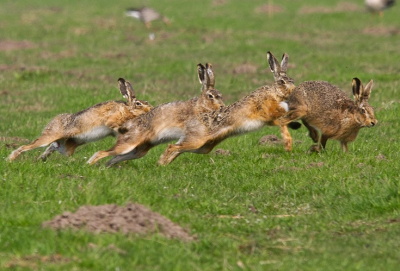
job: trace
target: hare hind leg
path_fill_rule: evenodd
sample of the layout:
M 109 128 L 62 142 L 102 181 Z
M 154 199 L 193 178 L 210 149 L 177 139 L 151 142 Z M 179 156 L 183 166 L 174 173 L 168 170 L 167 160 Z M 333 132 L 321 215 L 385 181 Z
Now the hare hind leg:
M 169 164 L 178 157 L 181 153 L 186 152 L 191 152 L 201 154 L 206 154 L 210 152 L 215 146 L 221 142 L 221 140 L 214 140 L 210 143 L 208 143 L 208 140 L 203 140 L 199 141 L 195 142 L 184 142 L 177 144 L 169 144 L 167 148 L 164 153 L 160 156 L 160 158 L 158 162 L 159 165 L 167 165 Z
M 18 156 L 24 152 L 41 147 L 44 147 L 60 139 L 60 135 L 52 136 L 42 135 L 31 143 L 26 145 L 24 145 L 15 150 L 8 156 L 7 161 L 11 161 L 15 160 Z
M 181 153 L 180 148 L 182 147 L 176 144 L 169 144 L 167 148 L 164 152 L 160 157 L 158 161 L 158 164 L 161 165 L 167 165 L 169 164 L 178 157 Z
M 37 160 L 41 159 L 44 163 L 47 159 L 53 152 L 58 150 L 59 146 L 60 143 L 56 141 L 50 144 L 50 145 Z
M 126 154 L 116 156 L 110 160 L 106 163 L 106 166 L 109 167 L 113 166 L 113 165 L 123 161 L 128 160 L 138 159 L 146 155 L 148 152 L 152 147 L 153 146 L 148 146 L 145 148 L 139 148 L 141 149 L 136 148 Z
M 138 145 L 132 145 L 132 146 L 124 144 L 120 145 L 117 145 L 110 149 L 106 151 L 99 151 L 94 154 L 87 162 L 88 164 L 92 165 L 96 163 L 97 163 L 97 161 L 103 158 L 110 156 L 117 156 L 123 154 L 125 154 L 133 150 Z
M 317 144 L 312 145 L 309 150 L 311 152 L 318 152 L 318 153 L 325 149 L 326 143 L 329 138 L 329 137 L 325 136 L 327 135 L 322 134 L 320 139 Z

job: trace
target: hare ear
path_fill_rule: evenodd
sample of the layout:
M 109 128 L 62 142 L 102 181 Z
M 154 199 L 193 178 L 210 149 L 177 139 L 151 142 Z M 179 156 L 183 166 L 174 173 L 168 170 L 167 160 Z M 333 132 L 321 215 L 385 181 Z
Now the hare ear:
M 278 61 L 272 54 L 269 50 L 267 53 L 267 57 L 270 68 L 272 73 L 273 73 L 276 81 L 279 76 L 279 74 L 281 69 L 280 65 Z
M 207 82 L 205 72 L 205 68 L 203 64 L 199 63 L 197 66 L 198 75 L 199 81 L 202 85 L 202 90 L 205 90 L 207 87 Z
M 371 79 L 367 85 L 365 87 L 362 93 L 362 99 L 364 100 L 368 100 L 370 96 L 370 94 L 372 90 L 373 84 L 373 80 Z
M 287 68 L 287 67 L 289 59 L 289 55 L 286 53 L 284 53 L 282 57 L 281 66 L 281 72 L 285 72 L 286 74 Z
M 129 100 L 129 95 L 125 85 L 125 81 L 126 82 L 123 78 L 119 78 L 118 80 L 118 84 L 119 86 L 120 92 L 124 98 L 125 98 Z
M 207 88 L 209 89 L 213 89 L 215 84 L 215 77 L 213 72 L 212 65 L 211 63 L 206 63 L 206 67 L 207 83 Z
M 129 98 L 127 99 L 131 102 L 136 99 L 136 97 L 132 86 L 130 82 L 129 81 L 125 81 L 126 90 L 127 90 Z
M 360 79 L 356 78 L 353 78 L 352 85 L 352 90 L 354 98 L 356 102 L 360 102 L 360 95 L 361 97 L 363 87 L 361 82 Z

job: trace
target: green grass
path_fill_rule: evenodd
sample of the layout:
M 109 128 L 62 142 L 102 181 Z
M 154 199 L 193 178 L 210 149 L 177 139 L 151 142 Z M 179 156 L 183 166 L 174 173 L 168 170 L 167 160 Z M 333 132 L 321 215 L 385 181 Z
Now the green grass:
M 327 13 L 300 13 L 305 6 L 335 7 L 340 1 L 273 1 L 285 10 L 271 17 L 254 11 L 267 2 L 260 0 L 249 1 L 229 0 L 219 6 L 217 1 L 118 1 L 17 1 L 3 0 L 0 7 L 0 155 L 3 160 L 0 165 L 0 268 L 18 270 L 342 270 L 398 270 L 400 255 L 400 207 L 399 124 L 400 49 L 398 6 L 388 10 L 382 19 L 366 13 L 358 0 L 359 11 Z M 326 80 L 340 87 L 350 95 L 352 77 L 358 77 L 365 83 L 371 78 L 375 80 L 370 102 L 376 109 L 377 127 L 362 130 L 347 154 L 340 153 L 339 142 L 328 141 L 326 153 L 309 155 L 307 151 L 311 143 L 304 128 L 290 132 L 296 142 L 292 153 L 286 153 L 281 145 L 259 146 L 258 139 L 266 134 L 279 134 L 278 127 L 267 127 L 262 130 L 224 141 L 219 147 L 230 150 L 231 156 L 184 154 L 166 168 L 155 165 L 166 145 L 155 147 L 146 157 L 108 169 L 103 164 L 88 167 L 85 162 L 95 151 L 110 148 L 116 139 L 110 138 L 82 147 L 70 159 L 54 153 L 45 164 L 36 160 L 43 148 L 22 154 L 13 164 L 4 160 L 15 147 L 36 138 L 47 123 L 60 112 L 76 112 L 99 102 L 121 98 L 117 88 L 117 78 L 123 77 L 131 82 L 139 98 L 155 104 L 195 97 L 201 88 L 196 76 L 196 63 L 213 62 L 217 88 L 223 93 L 226 104 L 230 104 L 262 85 L 272 83 L 273 78 L 268 69 L 266 53 L 269 49 L 278 57 L 286 51 L 290 56 L 288 73 L 298 84 L 307 80 Z M 142 236 L 64 231 L 57 232 L 41 228 L 41 223 L 67 211 L 76 211 L 81 205 L 123 204 L 128 202 L 141 203 L 186 228 L 199 239 L 195 242 L 187 243 L 155 236 Z M 124 16 L 124 8 L 144 4 L 163 11 L 173 22 L 168 28 L 160 22 L 153 23 L 154 41 L 148 41 L 149 31 L 140 23 Z M 249 74 L 234 74 L 234 68 L 245 63 L 257 66 L 257 72 Z M 28 48 L 4 50 L 2 43 L 11 41 L 28 43 Z M 253 206 L 258 212 L 251 212 L 248 206 Z M 47 261 L 46 256 L 60 259 Z M 111 244 L 120 250 L 108 249 Z

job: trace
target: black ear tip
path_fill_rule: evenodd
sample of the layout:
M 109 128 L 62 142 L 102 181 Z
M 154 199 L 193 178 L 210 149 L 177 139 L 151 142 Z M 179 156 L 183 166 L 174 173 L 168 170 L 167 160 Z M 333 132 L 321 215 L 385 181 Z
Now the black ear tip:
M 125 80 L 123 78 L 119 78 L 118 81 L 119 82 L 125 83 Z

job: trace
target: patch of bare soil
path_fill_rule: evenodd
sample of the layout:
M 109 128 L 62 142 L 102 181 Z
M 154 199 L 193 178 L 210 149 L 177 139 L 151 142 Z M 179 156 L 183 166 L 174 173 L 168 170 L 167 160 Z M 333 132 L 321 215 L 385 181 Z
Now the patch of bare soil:
M 7 51 L 16 50 L 33 48 L 35 45 L 32 43 L 28 41 L 13 41 L 7 40 L 9 41 L 0 41 L 0 51 Z
M 283 165 L 281 165 L 275 169 L 273 170 L 277 172 L 280 171 L 298 171 L 306 169 L 315 168 L 319 168 L 324 166 L 324 162 L 319 162 L 315 163 L 311 163 L 302 168 L 298 167 L 286 167 Z
M 398 29 L 395 27 L 376 26 L 374 27 L 368 27 L 363 30 L 363 34 L 375 36 L 389 36 L 396 35 L 400 34 L 400 29 Z
M 35 269 L 37 268 L 39 264 L 57 264 L 57 265 L 69 263 L 72 260 L 70 259 L 58 254 L 48 256 L 42 255 L 31 255 L 19 257 L 15 257 L 6 263 L 6 268 L 14 268 L 19 267 L 31 269 Z
M 41 227 L 48 227 L 54 229 L 63 229 L 67 228 L 78 229 L 83 229 L 91 232 L 98 233 L 106 232 L 113 233 L 121 232 L 125 234 L 133 233 L 142 234 L 153 234 L 157 233 L 168 238 L 174 238 L 189 241 L 195 240 L 195 238 L 189 234 L 181 227 L 160 214 L 153 212 L 144 206 L 139 204 L 128 203 L 125 207 L 121 207 L 114 204 L 97 206 L 83 206 L 78 209 L 76 213 L 66 212 L 50 221 L 43 222 Z
M 59 174 L 59 179 L 84 179 L 85 177 L 80 175 L 66 174 L 61 174 L 60 176 Z
M 75 57 L 76 55 L 76 48 L 72 48 L 59 52 L 55 53 L 47 51 L 43 51 L 41 54 L 41 58 L 46 59 L 51 59 L 56 60 L 68 58 Z
M 317 162 L 315 163 L 313 162 L 306 166 L 307 169 L 312 168 L 319 168 L 324 166 L 324 162 Z
M 243 64 L 236 66 L 233 70 L 233 74 L 251 74 L 256 73 L 257 69 L 257 66 L 250 64 Z
M 274 145 L 282 142 L 281 141 L 276 135 L 266 135 L 261 138 L 260 139 L 258 143 L 260 145 Z
M 227 2 L 227 0 L 212 0 L 212 6 L 221 6 L 226 4 Z
M 24 143 L 26 143 L 25 144 L 30 142 L 30 140 L 28 139 L 17 137 L 0 137 L 0 142 L 5 142 L 4 146 L 8 149 L 14 149 L 18 147 Z
M 306 14 L 323 13 L 325 14 L 343 12 L 352 12 L 361 11 L 360 7 L 357 5 L 353 3 L 349 2 L 340 2 L 342 3 L 338 3 L 335 7 L 314 6 L 305 6 L 299 10 L 300 15 L 301 14 Z
M 271 14 L 271 15 L 275 13 L 280 13 L 284 11 L 284 8 L 282 6 L 269 4 L 265 4 L 265 5 L 260 6 L 255 9 L 255 12 L 258 13 L 264 13 Z

